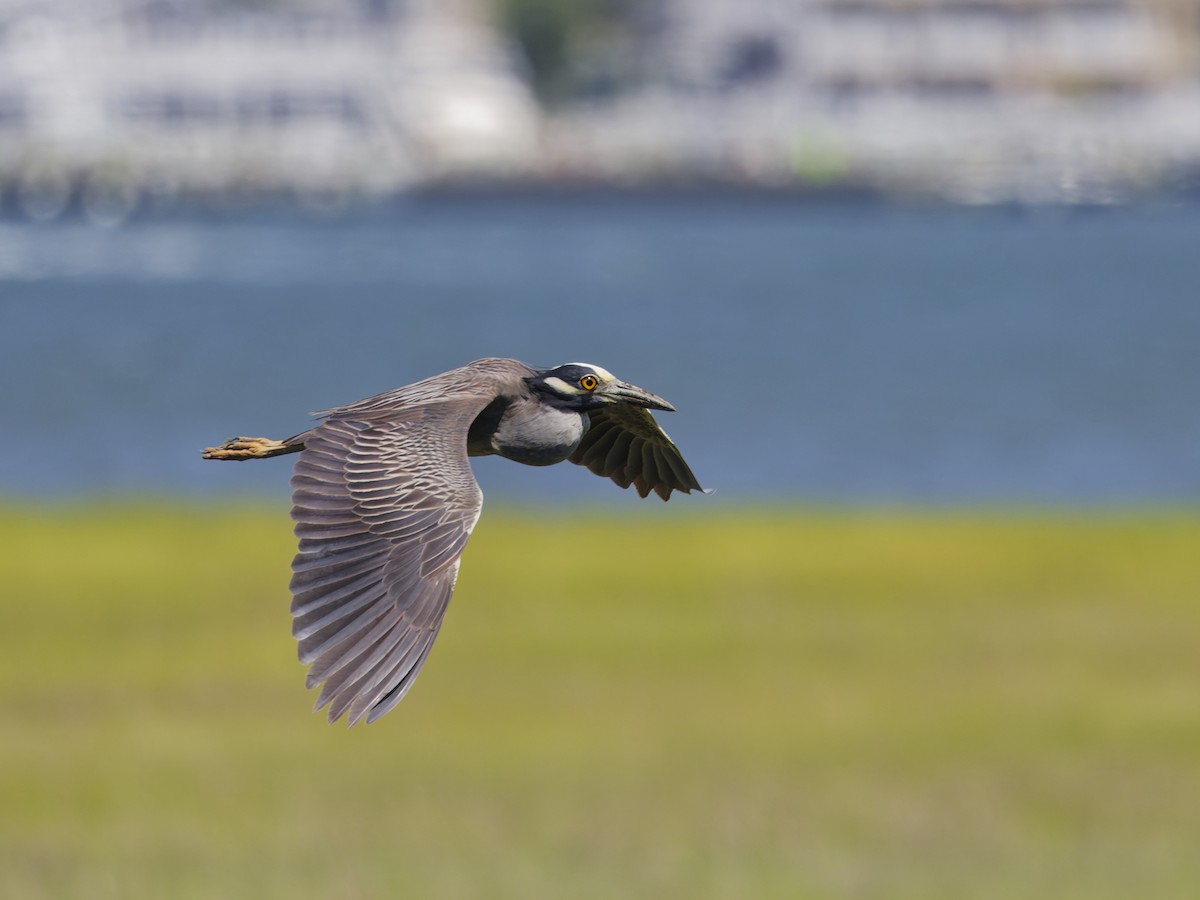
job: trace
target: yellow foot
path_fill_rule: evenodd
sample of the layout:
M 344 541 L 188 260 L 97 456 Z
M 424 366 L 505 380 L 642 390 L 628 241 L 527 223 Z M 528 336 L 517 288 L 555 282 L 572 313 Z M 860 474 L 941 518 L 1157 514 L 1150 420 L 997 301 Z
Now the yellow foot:
M 273 456 L 288 452 L 289 448 L 285 446 L 282 442 L 260 437 L 236 437 L 228 440 L 219 446 L 207 448 L 203 451 L 202 459 L 234 460 L 239 461 Z

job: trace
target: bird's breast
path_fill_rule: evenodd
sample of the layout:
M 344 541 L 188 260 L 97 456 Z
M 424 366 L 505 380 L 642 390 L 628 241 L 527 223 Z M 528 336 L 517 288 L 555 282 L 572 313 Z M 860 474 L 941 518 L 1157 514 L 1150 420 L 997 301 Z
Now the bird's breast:
M 579 443 L 587 429 L 586 414 L 532 403 L 528 404 L 512 404 L 501 418 L 491 440 L 493 452 L 506 458 L 523 464 L 540 466 L 553 464 L 566 459 Z

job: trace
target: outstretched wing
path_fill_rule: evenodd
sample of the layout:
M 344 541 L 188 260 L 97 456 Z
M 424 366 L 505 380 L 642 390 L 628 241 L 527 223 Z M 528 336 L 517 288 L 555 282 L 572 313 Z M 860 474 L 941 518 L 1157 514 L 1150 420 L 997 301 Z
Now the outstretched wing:
M 610 478 L 624 489 L 632 485 L 643 499 L 652 489 L 666 502 L 674 489 L 687 493 L 693 490 L 703 490 L 677 448 L 649 411 L 643 408 L 624 405 L 615 405 L 589 412 L 590 426 L 580 443 L 568 458 L 571 462 L 585 466 L 593 473 Z
M 305 435 L 304 448 L 292 477 L 294 523 L 300 547 L 291 567 L 293 633 L 299 642 L 299 659 L 310 666 L 306 682 L 309 688 L 324 683 L 315 709 L 330 704 L 330 723 L 348 713 L 351 726 L 365 717 L 369 723 L 393 708 L 410 688 L 431 648 L 454 588 L 461 553 L 480 513 L 483 500 L 468 463 L 467 435 L 471 422 L 489 398 L 463 397 L 378 413 L 339 412 Z

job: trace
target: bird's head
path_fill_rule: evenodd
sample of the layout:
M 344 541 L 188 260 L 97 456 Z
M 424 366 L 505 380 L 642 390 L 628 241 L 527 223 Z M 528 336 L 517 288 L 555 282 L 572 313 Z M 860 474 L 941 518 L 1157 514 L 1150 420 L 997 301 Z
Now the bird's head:
M 548 402 L 558 407 L 586 412 L 610 405 L 627 405 L 675 412 L 675 407 L 663 398 L 630 384 L 621 381 L 601 367 L 585 363 L 570 363 L 552 368 L 538 371 L 527 380 L 532 388 Z

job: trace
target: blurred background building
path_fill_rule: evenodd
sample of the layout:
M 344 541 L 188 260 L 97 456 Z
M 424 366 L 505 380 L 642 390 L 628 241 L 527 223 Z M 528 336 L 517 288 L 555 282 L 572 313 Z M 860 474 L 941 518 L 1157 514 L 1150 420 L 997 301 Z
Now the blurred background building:
M 120 217 L 138 203 L 217 193 L 233 197 L 286 192 L 317 206 L 343 203 L 354 196 L 392 193 L 419 181 L 476 173 L 510 176 L 536 164 L 537 109 L 512 52 L 468 5 L 451 2 L 297 0 L 277 3 L 177 2 L 170 0 L 8 0 L 0 6 L 0 173 L 19 209 L 36 218 L 54 217 L 76 196 L 92 217 Z
M 119 220 L 136 208 L 197 198 L 285 196 L 322 210 L 434 183 L 690 184 L 696 181 L 810 188 L 851 187 L 969 202 L 1097 202 L 1194 182 L 1200 167 L 1200 2 L 1193 0 L 583 0 L 0 0 L 0 191 L 5 205 L 33 218 L 52 218 L 75 203 L 98 221 Z
M 1195 166 L 1200 154 L 1200 5 L 1192 0 L 933 0 L 662 0 L 655 28 L 642 30 L 636 53 L 645 69 L 642 83 L 621 100 L 583 105 L 553 122 L 556 145 L 572 147 L 574 158 L 614 160 L 618 164 L 780 182 L 856 181 L 902 191 L 933 192 L 964 200 L 1101 198 L 1106 192 L 1159 183 Z

